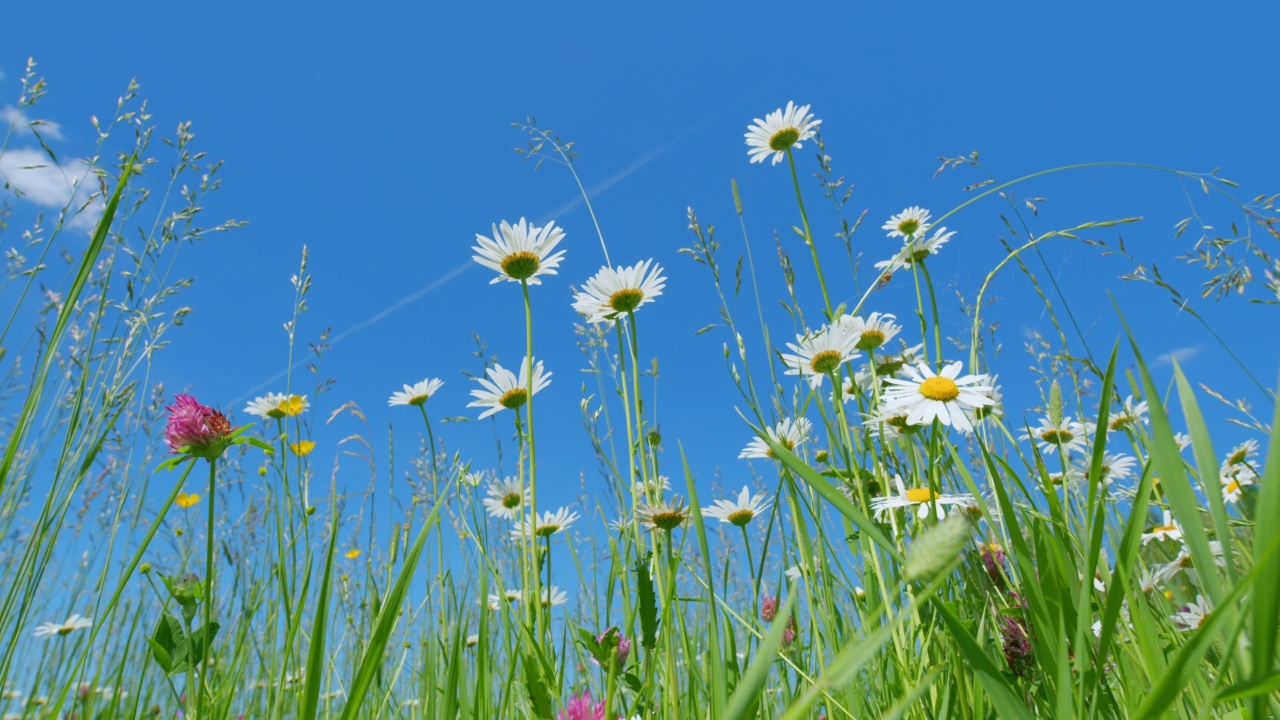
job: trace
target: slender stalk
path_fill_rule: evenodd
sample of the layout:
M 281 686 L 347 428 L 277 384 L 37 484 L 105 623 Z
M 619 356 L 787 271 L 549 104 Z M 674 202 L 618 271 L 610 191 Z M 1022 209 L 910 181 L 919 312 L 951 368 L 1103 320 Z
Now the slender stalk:
M 792 149 L 788 147 L 786 151 L 792 179 L 802 221 L 805 241 L 811 252 L 816 274 L 823 297 L 828 319 L 832 319 L 833 310 L 816 247 L 805 208 Z

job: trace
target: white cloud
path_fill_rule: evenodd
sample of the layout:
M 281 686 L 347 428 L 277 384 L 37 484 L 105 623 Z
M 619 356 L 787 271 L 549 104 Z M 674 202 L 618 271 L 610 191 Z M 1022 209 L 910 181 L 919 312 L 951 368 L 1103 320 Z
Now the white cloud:
M 43 208 L 59 209 L 70 205 L 70 212 L 76 213 L 69 222 L 70 226 L 86 228 L 94 226 L 102 213 L 102 202 L 96 202 L 84 208 L 97 184 L 90 174 L 88 164 L 79 159 L 56 163 L 41 150 L 30 148 L 18 148 L 5 151 L 0 157 L 0 180 L 24 199 Z
M 38 120 L 32 121 L 21 109 L 10 106 L 6 106 L 0 110 L 0 121 L 6 123 L 7 129 L 11 129 L 18 135 L 31 132 L 30 123 L 35 122 L 41 136 L 47 139 L 58 140 L 64 139 L 59 123 L 46 120 Z
M 1175 361 L 1180 364 L 1184 364 L 1195 356 L 1200 352 L 1201 348 L 1199 345 L 1177 348 L 1156 358 L 1156 364 L 1171 364 Z

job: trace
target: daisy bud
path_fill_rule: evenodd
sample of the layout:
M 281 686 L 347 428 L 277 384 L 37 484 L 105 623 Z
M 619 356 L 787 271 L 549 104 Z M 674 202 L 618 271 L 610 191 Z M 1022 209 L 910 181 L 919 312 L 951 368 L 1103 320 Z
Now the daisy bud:
M 912 543 L 907 556 L 905 571 L 908 580 L 929 579 L 946 570 L 959 555 L 970 536 L 971 524 L 962 514 L 952 514 L 919 537 Z

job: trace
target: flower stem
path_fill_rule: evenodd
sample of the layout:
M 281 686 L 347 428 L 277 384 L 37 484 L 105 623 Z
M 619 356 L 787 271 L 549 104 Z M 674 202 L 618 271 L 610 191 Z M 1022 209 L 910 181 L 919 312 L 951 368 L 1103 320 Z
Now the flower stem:
M 203 688 L 208 681 L 209 667 L 209 659 L 211 655 L 212 635 L 211 630 L 214 616 L 215 596 L 214 538 L 216 490 L 216 459 L 209 459 L 208 521 L 206 533 L 206 592 L 203 600 L 205 621 L 202 631 L 201 655 L 199 659 L 201 663 L 200 683 L 196 690 L 197 695 L 196 706 L 196 717 L 202 719 Z M 194 666 L 195 662 L 193 658 L 188 664 Z M 209 689 L 212 696 L 212 686 Z
M 805 241 L 811 251 L 817 277 L 825 303 L 828 320 L 832 320 L 832 306 L 821 268 L 819 258 L 813 238 L 803 200 L 792 149 L 788 147 L 786 151 L 803 226 Z

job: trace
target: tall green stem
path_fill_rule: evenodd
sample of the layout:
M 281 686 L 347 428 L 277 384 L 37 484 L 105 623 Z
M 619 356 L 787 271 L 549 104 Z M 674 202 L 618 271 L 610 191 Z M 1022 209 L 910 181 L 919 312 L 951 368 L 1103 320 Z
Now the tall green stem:
M 789 147 L 786 151 L 803 226 L 805 241 L 811 252 L 817 277 L 825 303 L 828 319 L 832 321 L 832 306 L 821 268 L 819 258 L 813 238 L 804 204 L 792 150 Z
M 216 490 L 216 459 L 209 459 L 208 521 L 206 535 L 206 592 L 203 600 L 205 621 L 201 631 L 202 639 L 201 647 L 202 653 L 200 658 L 201 666 L 199 685 L 196 689 L 196 717 L 204 720 L 203 709 L 204 686 L 208 684 L 212 695 L 212 686 L 208 678 L 212 641 L 212 626 L 216 601 L 215 586 L 214 545 Z M 189 665 L 195 666 L 195 659 L 191 659 Z

